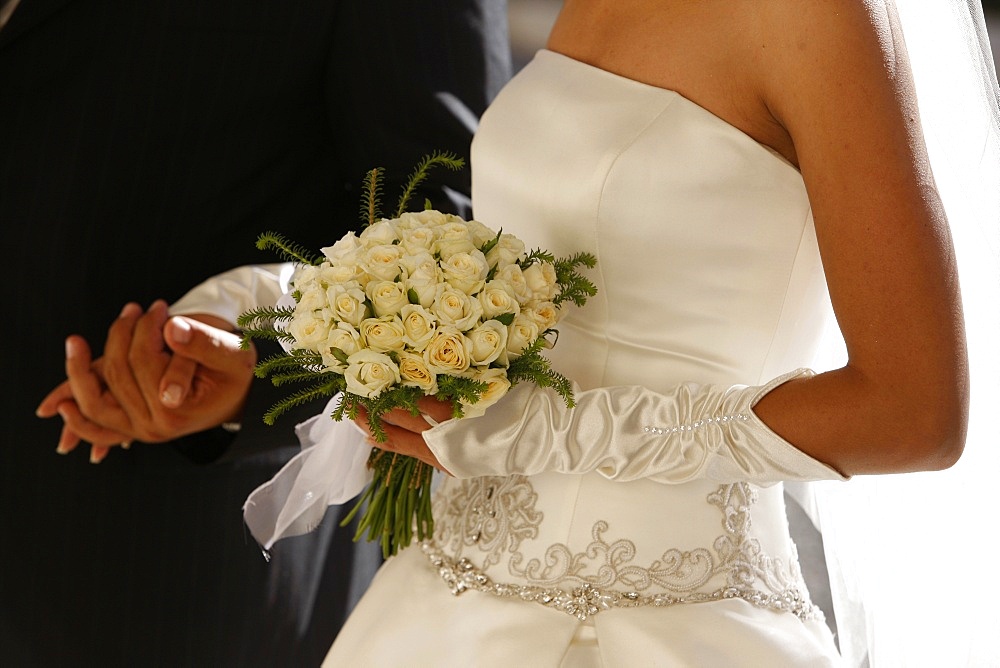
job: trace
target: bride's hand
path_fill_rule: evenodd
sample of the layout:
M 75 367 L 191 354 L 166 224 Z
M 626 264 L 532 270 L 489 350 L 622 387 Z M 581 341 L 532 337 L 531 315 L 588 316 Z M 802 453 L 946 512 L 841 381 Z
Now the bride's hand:
M 434 454 L 429 448 L 423 438 L 422 433 L 434 426 L 425 419 L 425 415 L 436 423 L 444 422 L 452 417 L 451 403 L 440 401 L 431 397 L 423 397 L 417 402 L 422 415 L 413 416 L 408 410 L 395 409 L 382 416 L 382 424 L 388 439 L 380 443 L 375 440 L 368 425 L 369 413 L 361 408 L 355 422 L 368 436 L 369 442 L 375 447 L 391 452 L 414 457 L 448 474 Z

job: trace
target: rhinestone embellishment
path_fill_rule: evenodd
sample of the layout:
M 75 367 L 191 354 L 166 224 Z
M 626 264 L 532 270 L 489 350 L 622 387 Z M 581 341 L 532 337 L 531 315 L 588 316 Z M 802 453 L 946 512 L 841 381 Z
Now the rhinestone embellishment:
M 734 415 L 726 415 L 718 417 L 710 417 L 698 420 L 690 424 L 667 427 L 663 427 L 647 426 L 643 428 L 643 432 L 657 435 L 663 435 L 674 434 L 684 432 L 691 432 L 709 425 L 716 424 L 725 424 L 736 421 L 749 421 L 749 416 L 743 413 L 739 413 Z
M 495 582 L 466 558 L 452 560 L 431 541 L 425 541 L 420 547 L 454 596 L 470 590 L 475 590 L 502 598 L 514 598 L 543 605 L 563 612 L 583 621 L 603 611 L 615 608 L 660 607 L 733 599 L 741 599 L 759 608 L 791 613 L 804 620 L 823 619 L 822 613 L 794 588 L 775 594 L 768 594 L 748 587 L 730 586 L 706 593 L 698 592 L 681 596 L 666 594 L 642 595 L 637 592 L 610 591 L 587 584 L 583 584 L 568 591 L 563 589 Z

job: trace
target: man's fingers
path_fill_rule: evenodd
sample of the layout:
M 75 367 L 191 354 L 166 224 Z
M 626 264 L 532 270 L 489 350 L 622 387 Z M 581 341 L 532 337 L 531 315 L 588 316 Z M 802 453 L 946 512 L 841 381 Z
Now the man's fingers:
M 57 415 L 57 408 L 60 402 L 73 399 L 72 390 L 68 381 L 64 381 L 50 392 L 40 403 L 36 411 L 36 415 L 41 418 L 49 418 Z
M 192 359 L 174 354 L 171 358 L 164 372 L 159 384 L 159 400 L 167 408 L 174 409 L 181 406 L 191 390 L 194 378 L 199 364 Z
M 79 440 L 84 440 L 94 445 L 119 445 L 131 440 L 127 435 L 113 429 L 98 424 L 86 418 L 75 403 L 71 401 L 60 403 L 58 411 L 65 424 L 64 430 L 57 449 L 60 453 L 64 453 L 75 448 Z M 75 436 L 76 442 L 70 442 Z M 65 442 L 62 437 L 66 437 Z
M 139 421 L 148 421 L 150 411 L 146 399 L 135 378 L 130 361 L 130 353 L 135 327 L 143 311 L 137 304 L 129 303 L 124 308 L 119 317 L 110 327 L 104 350 L 103 363 L 104 379 L 111 393 L 121 406 L 125 413 Z M 81 404 L 86 413 L 88 407 Z M 156 391 L 155 384 L 152 392 Z
M 256 361 L 256 353 L 251 349 L 241 349 L 240 344 L 240 337 L 232 333 L 183 316 L 175 316 L 168 321 L 164 329 L 164 336 L 167 344 L 175 354 L 188 358 L 210 369 L 229 373 L 238 372 L 242 373 L 252 369 Z
M 157 300 L 150 307 L 148 311 L 137 320 L 132 335 L 128 356 L 129 367 L 146 404 L 152 413 L 155 413 L 160 401 L 160 382 L 169 357 L 164 348 L 163 328 L 168 316 L 167 304 L 162 300 Z

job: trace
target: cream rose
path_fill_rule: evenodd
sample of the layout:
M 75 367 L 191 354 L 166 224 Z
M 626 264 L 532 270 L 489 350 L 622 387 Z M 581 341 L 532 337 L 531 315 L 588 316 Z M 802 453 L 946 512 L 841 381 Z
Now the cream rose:
M 390 316 L 398 314 L 402 308 L 409 303 L 405 286 L 401 283 L 390 281 L 372 281 L 366 287 L 366 292 L 372 305 L 376 317 Z
M 401 351 L 404 346 L 403 338 L 404 332 L 402 321 L 397 316 L 385 316 L 387 317 L 365 319 L 360 325 L 359 330 L 362 340 L 367 347 L 377 352 Z
M 473 375 L 473 379 L 487 384 L 487 390 L 482 394 L 477 402 L 471 404 L 462 402 L 464 416 L 468 418 L 477 417 L 485 413 L 486 409 L 495 403 L 506 394 L 511 387 L 511 383 L 507 377 L 505 370 L 487 368 Z
M 518 265 L 514 264 L 500 268 L 495 275 L 495 280 L 502 281 L 512 292 L 519 303 L 523 304 L 529 301 L 532 297 L 532 293 L 528 286 L 522 271 Z
M 469 253 L 477 249 L 469 229 L 465 223 L 460 221 L 446 223 L 437 229 L 439 235 L 434 247 L 434 252 L 444 259 L 461 252 Z
M 327 287 L 338 284 L 343 285 L 354 283 L 364 288 L 369 280 L 368 276 L 359 263 L 355 262 L 349 263 L 339 263 L 322 267 L 319 276 L 319 282 Z
M 468 220 L 466 224 L 473 241 L 477 248 L 481 248 L 483 245 L 497 237 L 497 232 L 477 220 Z
M 360 233 L 359 238 L 366 248 L 370 248 L 381 245 L 392 245 L 399 238 L 394 221 L 383 219 L 368 226 Z
M 552 301 L 558 292 L 557 279 L 555 269 L 553 265 L 547 262 L 536 262 L 523 270 L 523 275 L 529 290 L 532 294 L 533 299 L 540 301 Z
M 430 309 L 442 324 L 451 325 L 461 331 L 469 330 L 478 323 L 482 313 L 482 307 L 476 299 L 471 298 L 468 294 L 453 288 L 446 288 L 438 295 Z
M 453 327 L 440 327 L 424 351 L 424 360 L 430 370 L 436 373 L 442 373 L 454 375 L 466 371 L 470 365 L 470 358 L 469 341 L 462 333 Z
M 438 390 L 436 374 L 429 369 L 423 357 L 412 353 L 402 352 L 399 356 L 399 370 L 402 385 L 420 388 L 426 394 L 431 395 L 436 394 Z
M 320 352 L 323 359 L 323 363 L 327 368 L 342 373 L 347 365 L 336 357 L 333 350 L 338 349 L 344 356 L 349 357 L 362 349 L 362 345 L 360 335 L 354 327 L 345 322 L 341 322 L 330 330 L 325 342 L 321 347 Z
M 431 340 L 436 330 L 436 317 L 420 305 L 408 304 L 401 309 L 400 316 L 404 332 L 403 340 L 406 345 L 417 351 L 422 351 Z
M 457 252 L 441 262 L 441 270 L 445 278 L 453 287 L 470 295 L 478 293 L 484 286 L 486 277 L 489 272 L 489 266 L 483 253 L 477 249 L 470 252 Z
M 316 317 L 312 312 L 304 312 L 295 314 L 288 324 L 287 330 L 295 339 L 295 348 L 318 351 L 320 346 L 326 339 L 331 325 L 325 319 Z
M 558 321 L 561 316 L 561 311 L 553 302 L 549 301 L 536 303 L 530 308 L 526 308 L 523 312 L 526 316 L 532 319 L 538 326 L 539 331 L 543 332 L 553 327 Z
M 335 264 L 337 263 L 350 262 L 352 257 L 357 257 L 362 247 L 360 240 L 353 232 L 348 232 L 347 234 L 331 246 L 322 248 L 321 251 L 330 262 Z
M 525 246 L 523 242 L 512 234 L 501 234 L 497 244 L 485 255 L 490 267 L 505 266 L 515 263 L 525 252 Z
M 430 227 L 418 227 L 411 229 L 407 229 L 400 232 L 401 244 L 405 251 L 410 254 L 415 255 L 425 253 L 429 254 L 435 243 L 438 237 L 436 230 Z
M 398 278 L 401 272 L 401 266 L 400 261 L 404 251 L 397 245 L 377 245 L 368 249 L 365 253 L 361 263 L 365 271 L 375 280 L 393 281 Z
M 391 386 L 400 382 L 399 368 L 388 355 L 370 350 L 364 349 L 349 356 L 347 368 L 344 373 L 347 391 L 362 397 L 371 398 L 377 397 L 383 391 Z
M 494 280 L 485 284 L 484 288 L 478 293 L 477 298 L 483 309 L 483 318 L 491 319 L 501 315 L 510 314 L 515 315 L 520 312 L 520 306 L 512 289 L 508 284 L 500 280 Z
M 334 285 L 327 289 L 327 300 L 337 320 L 344 321 L 356 327 L 369 315 L 365 302 L 366 296 L 358 284 L 353 283 L 342 285 Z
M 469 332 L 467 336 L 470 342 L 470 364 L 477 366 L 486 366 L 499 359 L 506 367 L 507 359 L 507 349 L 508 332 L 507 327 L 496 320 L 488 320 Z
M 523 313 L 515 317 L 508 330 L 507 350 L 509 358 L 514 358 L 520 356 L 524 349 L 533 343 L 539 337 L 539 329 L 537 324 L 530 318 Z

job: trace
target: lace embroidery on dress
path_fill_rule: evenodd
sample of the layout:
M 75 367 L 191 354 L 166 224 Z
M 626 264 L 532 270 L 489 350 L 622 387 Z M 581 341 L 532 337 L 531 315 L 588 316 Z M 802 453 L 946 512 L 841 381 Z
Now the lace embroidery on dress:
M 788 612 L 804 619 L 822 619 L 822 614 L 800 590 L 797 556 L 793 554 L 788 565 L 765 554 L 758 540 L 750 536 L 751 521 L 750 508 L 757 500 L 757 492 L 747 483 L 722 485 L 706 499 L 721 510 L 724 533 L 715 540 L 712 547 L 689 550 L 669 549 L 647 566 L 634 563 L 637 551 L 635 543 L 624 538 L 609 542 L 604 535 L 611 529 L 607 521 L 597 520 L 592 529 L 592 540 L 581 553 L 560 542 L 546 548 L 543 559 L 527 559 L 520 549 L 523 541 L 537 537 L 543 514 L 534 507 L 538 496 L 525 476 L 509 476 L 456 481 L 435 500 L 435 515 L 440 518 L 434 541 L 426 541 L 421 548 L 455 595 L 474 589 L 503 597 L 514 597 L 556 608 L 581 619 L 611 608 L 672 605 L 739 598 L 759 607 Z M 496 583 L 483 569 L 500 563 L 506 553 L 509 573 L 527 584 Z M 482 557 L 481 568 L 467 558 L 451 558 L 472 546 Z M 725 575 L 726 585 L 711 591 L 698 591 L 715 576 Z M 653 586 L 665 589 L 667 593 L 644 594 Z

